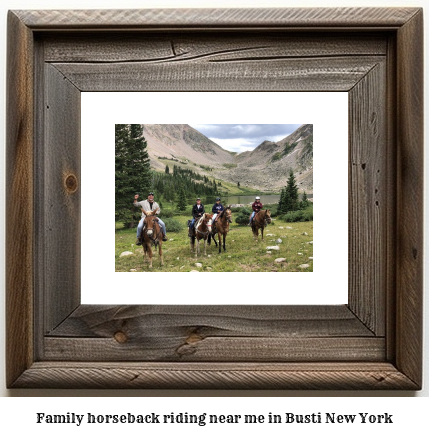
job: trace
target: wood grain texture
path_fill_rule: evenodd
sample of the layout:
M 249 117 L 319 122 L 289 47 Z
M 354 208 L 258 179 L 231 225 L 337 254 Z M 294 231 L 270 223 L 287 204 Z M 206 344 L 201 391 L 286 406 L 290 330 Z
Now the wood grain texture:
M 123 34 L 112 34 L 101 32 L 89 36 L 76 33 L 63 38 L 57 36 L 53 38 L 51 34 L 43 34 L 45 62 L 92 63 L 143 62 L 148 63 L 194 61 L 198 62 L 252 60 L 258 59 L 301 58 L 315 58 L 349 56 L 367 56 L 386 55 L 387 50 L 385 37 L 377 34 L 363 35 L 357 41 L 355 36 L 346 32 L 341 33 L 336 37 L 329 34 L 318 34 L 316 40 L 314 33 L 305 33 L 295 34 L 280 32 L 243 32 L 237 33 L 224 32 L 215 34 L 203 32 L 188 34 L 184 33 L 167 32 L 152 34 Z M 108 39 L 109 49 L 106 53 L 106 43 Z
M 387 144 L 386 153 L 386 165 L 389 170 L 385 181 L 386 191 L 386 198 L 390 199 L 386 205 L 386 214 L 387 218 L 385 226 L 385 230 L 387 238 L 386 251 L 386 291 L 385 295 L 386 301 L 386 330 L 388 333 L 386 336 L 386 359 L 389 361 L 395 361 L 396 345 L 396 290 L 396 247 L 397 239 L 396 235 L 397 227 L 397 215 L 396 211 L 397 205 L 397 138 L 396 134 L 397 110 L 397 102 L 396 98 L 397 92 L 397 76 L 396 72 L 397 64 L 397 53 L 396 34 L 391 34 L 388 39 L 386 86 L 387 93 L 386 106 L 391 109 L 386 112 L 386 120 L 387 124 L 386 135 Z
M 150 9 L 128 10 L 48 10 L 14 11 L 28 27 L 39 30 L 70 29 L 128 29 L 183 28 L 202 28 L 223 27 L 232 28 L 259 27 L 301 28 L 324 28 L 328 27 L 363 28 L 372 27 L 385 28 L 401 26 L 416 14 L 417 8 L 349 8 L 288 8 L 264 9 L 254 8 L 240 9 L 236 8 L 220 9 Z
M 33 260 L 32 244 L 34 236 L 33 217 L 33 195 L 34 191 L 33 174 L 33 92 L 34 86 L 32 73 L 33 69 L 32 61 L 33 57 L 31 32 L 13 14 L 8 13 L 7 75 L 7 95 L 8 109 L 6 113 L 7 130 L 6 135 L 6 220 L 7 224 L 6 239 L 6 338 L 6 357 L 7 361 L 6 382 L 10 384 L 31 365 L 33 349 Z
M 424 152 L 423 147 L 423 75 L 423 13 L 421 10 L 414 18 L 398 31 L 398 47 L 397 72 L 398 82 L 402 84 L 397 94 L 397 144 L 398 156 L 397 251 L 396 275 L 397 285 L 397 331 L 396 342 L 398 367 L 417 383 L 422 384 L 422 354 L 423 268 L 423 173 Z
M 128 337 L 122 331 L 118 331 L 109 339 L 64 338 L 46 338 L 44 360 L 53 361 L 69 361 L 96 362 L 109 360 L 114 362 L 121 361 L 125 353 L 129 362 L 194 362 L 319 362 L 323 361 L 336 362 L 352 361 L 359 362 L 383 362 L 385 358 L 385 342 L 383 338 L 359 338 L 335 337 L 331 338 L 319 337 L 274 338 L 270 336 L 264 337 L 248 337 L 244 336 L 230 337 L 219 335 L 200 337 L 198 333 L 182 334 L 179 329 L 171 329 L 171 335 L 165 337 L 146 334 L 142 337 Z
M 317 390 L 326 389 L 351 390 L 365 389 L 376 390 L 402 389 L 415 390 L 416 385 L 389 363 L 329 363 L 269 364 L 257 363 L 195 364 L 189 363 L 172 365 L 168 363 L 130 363 L 126 365 L 119 363 L 66 363 L 44 362 L 37 363 L 16 382 L 14 387 L 49 388 L 68 388 L 119 389 L 241 389 L 249 390 L 264 389 L 307 389 Z
M 80 303 L 80 267 L 80 200 L 80 110 L 74 110 L 80 107 L 80 91 L 72 84 L 52 65 L 46 64 L 44 73 L 45 91 L 43 108 L 45 124 L 44 147 L 46 151 L 38 170 L 43 172 L 43 204 L 40 211 L 44 218 L 42 233 L 37 236 L 43 239 L 43 264 L 45 308 L 44 313 L 44 330 L 48 332 L 62 322 Z M 52 268 L 51 265 L 60 265 L 60 268 Z
M 129 306 L 81 306 L 45 338 L 45 360 L 65 360 L 98 361 L 102 358 L 114 361 L 120 359 L 125 350 L 130 361 L 317 361 L 341 361 L 349 359 L 367 361 L 382 361 L 385 355 L 384 338 L 376 338 L 346 306 Z
M 137 91 L 241 91 L 253 90 L 266 91 L 348 91 L 372 69 L 375 63 L 382 62 L 381 58 L 375 57 L 307 59 L 303 58 L 282 60 L 274 59 L 246 60 L 242 62 L 237 55 L 237 62 L 191 62 L 146 64 L 142 62 L 105 64 L 90 63 L 54 63 L 55 67 L 80 89 L 87 92 L 107 91 L 114 92 Z
M 145 306 L 141 305 L 121 306 L 81 305 L 60 325 L 50 332 L 48 336 L 75 337 L 112 338 L 117 331 L 123 331 L 129 339 L 137 339 L 149 336 L 167 337 L 176 331 L 185 337 L 195 333 L 202 338 L 214 335 L 222 337 L 322 337 L 365 337 L 374 335 L 355 315 L 346 305 L 320 306 L 309 305 L 303 306 L 197 306 L 184 305 L 182 306 L 158 305 Z
M 9 14 L 7 177 L 8 204 L 29 203 L 35 215 L 35 224 L 18 206 L 7 209 L 9 263 L 7 270 L 8 387 L 264 389 L 417 389 L 421 388 L 422 258 L 422 61 L 422 10 L 414 8 L 289 9 L 167 10 L 115 11 L 17 11 Z M 220 90 L 239 91 L 274 90 L 349 91 L 350 103 L 350 281 L 348 306 L 292 307 L 102 306 L 79 306 L 79 258 L 69 259 L 79 251 L 80 178 L 79 167 L 80 91 Z M 64 216 L 64 228 L 57 222 Z
M 386 225 L 388 204 L 386 183 L 391 169 L 387 166 L 386 155 L 386 121 L 385 104 L 387 95 L 385 82 L 386 70 L 386 62 L 380 62 L 358 83 L 354 87 L 349 94 L 349 254 L 349 306 L 362 322 L 377 335 L 385 336 L 386 281 L 387 273 L 386 257 L 387 243 Z

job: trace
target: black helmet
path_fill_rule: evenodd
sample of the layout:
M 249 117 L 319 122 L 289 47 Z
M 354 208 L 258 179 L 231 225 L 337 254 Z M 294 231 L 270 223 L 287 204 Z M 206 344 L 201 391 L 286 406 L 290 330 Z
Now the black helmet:
M 218 196 L 216 199 L 216 201 L 220 201 L 221 200 Z
M 152 195 L 153 197 L 154 193 L 153 192 L 149 192 L 148 195 L 148 196 Z

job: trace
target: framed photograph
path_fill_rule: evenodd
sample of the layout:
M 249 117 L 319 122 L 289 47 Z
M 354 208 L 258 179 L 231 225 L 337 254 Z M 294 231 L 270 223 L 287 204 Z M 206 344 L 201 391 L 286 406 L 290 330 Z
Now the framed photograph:
M 420 390 L 422 383 L 423 218 L 423 11 L 418 8 L 294 8 L 290 9 L 191 9 L 10 11 L 8 16 L 6 178 L 6 247 L 7 387 L 12 388 L 206 389 L 325 389 Z M 81 137 L 84 112 L 81 108 L 85 93 L 111 94 L 120 93 L 192 93 L 227 94 L 226 99 L 237 93 L 327 93 L 347 93 L 348 142 L 347 149 L 348 243 L 345 304 L 278 304 L 268 299 L 258 304 L 246 301 L 246 288 L 234 304 L 197 304 L 147 300 L 137 304 L 82 304 L 82 229 L 88 224 L 82 213 L 82 199 L 88 195 L 81 168 L 88 164 Z M 105 235 L 97 233 L 97 224 L 105 218 L 103 177 L 91 194 L 93 203 L 94 248 Z M 164 285 L 157 275 L 128 275 L 144 283 L 147 295 L 157 293 Z M 322 294 L 329 289 L 330 279 L 341 273 L 334 264 L 325 266 L 324 278 L 314 285 Z M 267 289 L 289 285 L 264 271 L 260 280 L 261 293 L 268 296 Z M 335 187 L 331 200 L 321 211 L 335 220 Z M 180 290 L 187 287 L 187 274 L 178 273 Z M 91 161 L 95 173 L 102 165 L 102 156 Z M 215 294 L 209 274 L 204 292 Z M 234 284 L 222 279 L 221 285 L 234 294 Z M 105 274 L 103 264 L 94 270 L 94 276 Z M 294 282 L 292 292 L 300 293 L 300 285 Z M 118 286 L 115 293 L 124 295 L 126 288 Z
M 168 304 L 232 305 L 346 304 L 348 300 L 347 286 L 348 275 L 348 96 L 346 92 L 196 92 L 92 93 L 84 92 L 81 103 L 81 184 L 83 188 L 81 198 L 81 304 Z M 153 266 L 143 256 L 143 248 L 136 243 L 136 225 L 143 213 L 131 204 L 137 191 L 145 201 L 148 191 L 154 194 L 154 201 L 161 209 L 159 217 L 165 221 L 168 238 L 161 243 L 164 265 L 160 261 L 159 251 L 153 246 Z M 116 174 L 115 129 L 126 134 L 132 126 L 139 132 L 141 125 L 152 172 L 149 189 L 135 188 L 144 181 L 140 171 L 134 184 L 128 180 L 135 169 L 135 159 L 122 159 L 123 148 L 118 148 L 118 161 L 129 170 L 120 172 L 127 181 L 116 195 Z M 224 206 L 231 206 L 229 229 L 221 255 L 212 238 L 201 232 L 199 255 L 195 238 L 189 237 L 186 223 L 190 219 L 197 194 L 206 212 L 211 213 L 217 197 Z M 296 205 L 306 222 L 285 222 L 278 212 L 279 194 L 287 185 L 293 167 L 299 195 L 308 194 L 311 199 L 305 209 Z M 270 210 L 271 222 L 255 244 L 251 227 L 247 226 L 254 197 L 259 196 L 265 210 Z M 97 232 L 105 236 L 94 245 L 94 192 L 100 191 L 100 179 L 102 183 L 103 212 L 105 216 L 119 215 L 115 225 L 115 257 L 112 252 L 113 228 L 111 220 L 103 219 L 97 223 Z M 163 284 L 156 293 L 146 292 L 144 284 L 135 282 L 137 277 L 123 272 L 156 272 L 156 280 Z M 189 286 L 183 272 L 211 272 L 197 279 L 199 286 Z M 182 213 L 176 204 L 182 184 L 187 186 L 187 204 Z M 329 286 L 321 293 L 319 286 L 334 263 L 337 273 L 329 276 Z M 216 292 L 200 292 L 210 283 L 227 281 L 229 286 L 218 286 Z M 242 154 L 223 148 L 232 143 L 234 147 L 249 143 Z M 134 212 L 136 221 L 131 229 L 122 222 Z M 333 213 L 324 213 L 324 207 L 332 202 L 334 190 L 335 204 Z M 231 124 L 232 120 L 245 120 L 247 124 Z M 267 272 L 278 272 L 277 277 L 271 274 L 267 287 Z M 209 119 L 217 124 L 200 124 Z M 316 145 L 312 150 L 313 131 Z M 313 206 L 313 193 L 318 198 Z M 285 119 L 297 123 L 284 124 Z M 98 160 L 96 172 L 92 164 Z M 192 126 L 184 122 L 194 120 Z M 119 294 L 116 289 L 127 289 Z M 227 135 L 230 139 L 216 138 Z M 313 253 L 317 260 L 313 265 Z

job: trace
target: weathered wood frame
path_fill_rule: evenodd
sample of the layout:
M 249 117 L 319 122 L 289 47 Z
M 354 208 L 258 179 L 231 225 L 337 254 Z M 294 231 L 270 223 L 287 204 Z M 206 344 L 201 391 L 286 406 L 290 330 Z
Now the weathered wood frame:
M 7 223 L 6 246 L 7 270 L 7 387 L 51 388 L 346 389 L 420 389 L 422 384 L 423 96 L 423 12 L 416 8 L 285 9 L 81 11 L 10 11 L 8 18 L 7 114 Z M 344 306 L 88 306 L 80 305 L 80 92 L 85 91 L 193 91 L 229 91 L 349 91 L 349 303 Z

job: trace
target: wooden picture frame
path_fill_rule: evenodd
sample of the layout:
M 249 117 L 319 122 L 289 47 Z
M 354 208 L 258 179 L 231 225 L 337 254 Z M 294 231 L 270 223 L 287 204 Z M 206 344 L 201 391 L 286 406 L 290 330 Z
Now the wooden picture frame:
M 7 91 L 7 224 L 6 228 L 7 292 L 7 387 L 14 388 L 321 389 L 386 389 L 419 390 L 422 385 L 423 157 L 423 11 L 418 8 L 301 8 L 293 9 L 235 9 L 167 10 L 10 11 L 8 17 Z M 349 93 L 349 303 L 336 306 L 87 306 L 80 303 L 80 93 L 87 91 L 345 91 Z

